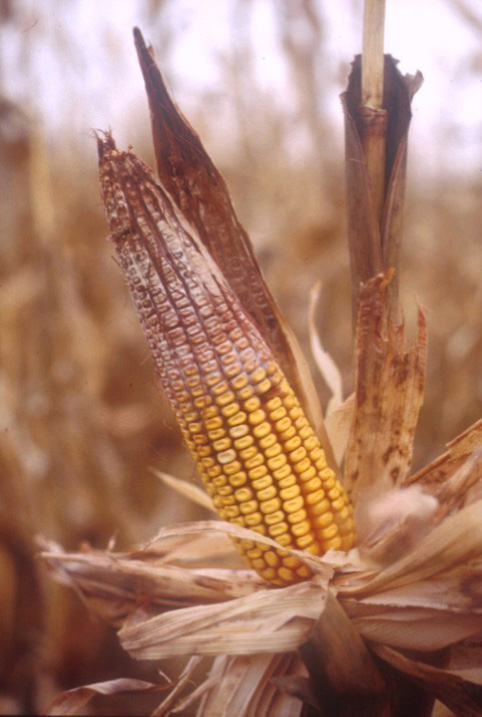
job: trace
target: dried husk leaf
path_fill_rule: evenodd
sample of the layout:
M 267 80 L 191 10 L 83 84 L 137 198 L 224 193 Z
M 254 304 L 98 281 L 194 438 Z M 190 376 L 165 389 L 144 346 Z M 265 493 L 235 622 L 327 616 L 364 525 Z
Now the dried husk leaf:
M 379 275 L 362 286 L 360 290 L 356 343 L 356 383 L 354 416 L 349 438 L 345 463 L 345 484 L 358 508 L 362 508 L 362 500 L 368 502 L 376 491 L 377 497 L 400 484 L 408 472 L 412 457 L 413 439 L 420 409 L 423 400 L 426 356 L 426 324 L 422 312 L 418 310 L 418 335 L 416 345 L 404 351 L 404 328 L 402 324 L 397 326 L 388 321 L 385 294 L 385 288 L 393 276 L 391 272 L 385 275 Z
M 350 431 L 353 421 L 353 414 L 355 407 L 355 395 L 351 394 L 345 401 L 328 413 L 325 422 L 326 430 L 332 447 L 336 462 L 340 465 L 345 454 Z
M 202 687 L 203 698 L 195 717 L 210 717 L 214 715 L 239 715 L 239 717 L 268 717 L 279 714 L 285 717 L 298 717 L 301 713 L 303 706 L 299 699 L 280 689 L 286 675 L 292 678 L 301 678 L 306 675 L 306 670 L 297 653 L 270 655 L 255 655 L 247 657 L 239 657 L 221 656 L 215 659 L 207 681 Z M 199 697 L 197 690 L 192 696 L 193 701 Z M 191 702 L 186 701 L 180 708 L 189 706 Z
M 175 655 L 251 655 L 255 654 L 289 652 L 295 649 L 309 637 L 314 622 L 322 611 L 326 595 L 327 582 L 318 577 L 308 581 L 277 590 L 263 590 L 223 604 L 199 606 L 166 613 L 121 629 L 119 635 L 122 646 L 136 659 L 163 659 Z
M 406 478 L 405 483 L 421 485 L 426 490 L 439 499 L 442 505 L 451 510 L 455 507 L 459 507 L 465 501 L 467 492 L 471 487 L 480 481 L 480 450 L 482 446 L 482 418 L 446 445 L 447 451 L 417 472 Z M 470 463 L 466 462 L 470 459 Z
M 135 28 L 134 39 L 149 101 L 153 139 L 157 170 L 162 185 L 172 198 L 186 220 L 197 232 L 201 241 L 217 264 L 227 281 L 273 351 L 323 441 L 326 437 L 323 432 L 321 409 L 308 367 L 295 337 L 283 317 L 262 275 L 248 235 L 238 220 L 225 182 L 204 148 L 199 137 L 184 117 L 170 96 L 162 76 L 157 66 L 152 49 L 147 47 L 140 31 Z
M 82 709 L 97 695 L 103 695 L 107 696 L 121 693 L 134 692 L 158 692 L 166 689 L 166 685 L 162 686 L 136 679 L 126 678 L 120 678 L 113 680 L 91 684 L 69 690 L 58 695 L 43 714 L 51 716 L 76 714 Z

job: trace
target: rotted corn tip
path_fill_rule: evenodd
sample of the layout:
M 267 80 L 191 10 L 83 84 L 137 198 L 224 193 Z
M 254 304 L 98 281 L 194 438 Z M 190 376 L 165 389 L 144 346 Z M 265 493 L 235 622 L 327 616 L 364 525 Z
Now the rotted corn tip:
M 118 152 L 110 134 L 101 141 L 100 155 L 102 192 L 113 233 L 123 237 L 114 244 L 161 381 L 206 488 L 221 518 L 276 540 L 279 550 L 253 540 L 237 540 L 236 545 L 252 568 L 273 585 L 284 585 L 308 578 L 312 573 L 301 560 L 284 549 L 300 549 L 319 556 L 331 548 L 349 550 L 354 542 L 353 512 L 345 491 L 326 462 L 324 451 L 275 357 L 193 229 L 187 225 L 150 170 L 130 152 Z

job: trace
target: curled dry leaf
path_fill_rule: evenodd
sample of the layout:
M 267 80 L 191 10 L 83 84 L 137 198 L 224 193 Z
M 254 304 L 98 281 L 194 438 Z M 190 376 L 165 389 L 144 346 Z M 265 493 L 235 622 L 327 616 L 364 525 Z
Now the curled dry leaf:
M 50 705 L 44 714 L 49 716 L 78 714 L 96 695 L 103 695 L 107 696 L 122 693 L 143 691 L 144 692 L 159 692 L 166 689 L 166 685 L 158 685 L 141 680 L 126 678 L 120 678 L 118 679 L 87 685 L 69 690 L 59 695 Z

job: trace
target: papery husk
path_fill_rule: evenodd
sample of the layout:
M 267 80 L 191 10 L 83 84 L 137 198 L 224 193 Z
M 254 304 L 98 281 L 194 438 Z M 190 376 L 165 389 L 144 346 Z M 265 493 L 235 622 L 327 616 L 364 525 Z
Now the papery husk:
M 58 695 L 43 714 L 51 717 L 56 716 L 78 714 L 80 710 L 87 706 L 92 699 L 98 695 L 110 696 L 111 695 L 138 692 L 158 692 L 166 689 L 166 685 L 155 684 L 142 680 L 127 678 L 120 678 L 103 682 L 86 685 L 66 691 Z
M 267 717 L 278 714 L 284 717 L 299 717 L 304 706 L 298 698 L 278 688 L 287 675 L 291 679 L 306 676 L 306 669 L 297 653 L 275 654 L 263 654 L 246 657 L 219 656 L 215 659 L 207 679 L 185 699 L 180 701 L 172 713 L 176 713 L 191 707 L 200 700 L 199 706 L 196 712 L 196 717 L 211 717 L 215 715 L 235 715 L 241 717 Z
M 412 460 L 413 440 L 420 408 L 423 402 L 426 358 L 426 323 L 422 312 L 418 310 L 418 334 L 416 344 L 406 352 L 404 348 L 404 324 L 395 325 L 389 320 L 385 294 L 385 289 L 394 276 L 392 271 L 365 282 L 360 291 L 356 341 L 356 382 L 354 415 L 349 437 L 345 462 L 344 483 L 354 502 L 360 507 L 362 501 L 368 502 L 375 493 L 379 496 L 401 483 L 407 474 Z
M 135 27 L 134 38 L 148 98 L 157 171 L 163 188 L 168 192 L 186 220 L 197 232 L 201 241 L 217 264 L 245 310 L 255 322 L 265 340 L 272 349 L 307 413 L 326 451 L 329 464 L 337 469 L 323 422 L 321 407 L 308 366 L 295 336 L 280 311 L 262 275 L 248 235 L 237 218 L 225 181 L 205 150 L 200 139 L 171 98 L 155 60 L 152 48 L 147 47 L 140 31 Z
M 277 590 L 261 590 L 241 598 L 213 605 L 201 605 L 163 614 L 120 629 L 119 636 L 122 646 L 136 659 L 164 659 L 176 655 L 247 655 L 289 652 L 295 649 L 309 637 L 314 623 L 322 610 L 326 594 L 326 582 L 317 578 Z

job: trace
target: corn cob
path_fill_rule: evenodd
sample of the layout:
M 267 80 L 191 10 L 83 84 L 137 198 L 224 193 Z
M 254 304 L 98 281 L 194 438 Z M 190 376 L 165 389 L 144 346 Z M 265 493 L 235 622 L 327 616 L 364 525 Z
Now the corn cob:
M 209 254 L 150 171 L 132 152 L 118 152 L 110 134 L 99 141 L 101 187 L 116 251 L 155 362 L 160 381 L 173 408 L 186 443 L 195 460 L 205 486 L 221 518 L 274 539 L 280 546 L 279 550 L 255 541 L 243 540 L 234 541 L 250 566 L 273 585 L 285 585 L 310 577 L 310 570 L 296 557 L 281 549 L 289 546 L 319 556 L 330 548 L 349 550 L 354 540 L 352 509 L 344 489 L 326 463 L 324 452 L 273 354 Z

